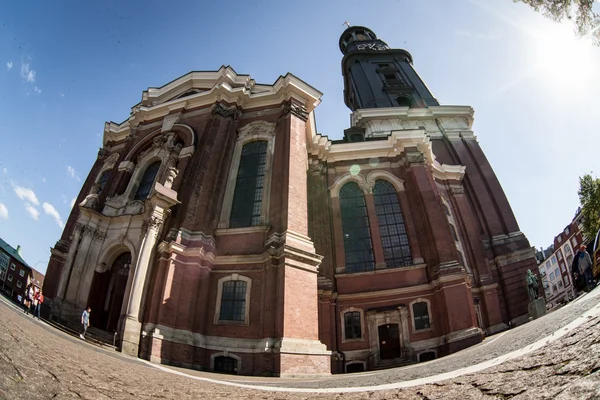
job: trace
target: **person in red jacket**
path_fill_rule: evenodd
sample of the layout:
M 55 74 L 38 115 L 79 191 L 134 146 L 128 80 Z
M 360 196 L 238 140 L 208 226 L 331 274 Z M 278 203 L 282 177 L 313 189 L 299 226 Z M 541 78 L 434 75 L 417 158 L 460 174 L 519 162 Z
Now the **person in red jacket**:
M 35 295 L 35 304 L 36 304 L 35 308 L 34 317 L 37 315 L 38 320 L 40 320 L 40 312 L 42 304 L 44 300 L 44 298 L 41 288 Z

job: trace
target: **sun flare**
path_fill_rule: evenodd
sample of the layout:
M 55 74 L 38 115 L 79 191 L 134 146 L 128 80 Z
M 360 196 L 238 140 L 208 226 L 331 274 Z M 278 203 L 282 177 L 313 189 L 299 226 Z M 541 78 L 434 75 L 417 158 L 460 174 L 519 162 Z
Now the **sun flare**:
M 594 51 L 598 51 L 588 38 L 580 38 L 576 36 L 571 25 L 567 24 L 558 25 L 554 24 L 550 27 L 536 32 L 536 53 L 537 67 L 542 77 L 563 88 L 568 87 L 574 88 L 583 86 L 598 73 L 594 60 Z

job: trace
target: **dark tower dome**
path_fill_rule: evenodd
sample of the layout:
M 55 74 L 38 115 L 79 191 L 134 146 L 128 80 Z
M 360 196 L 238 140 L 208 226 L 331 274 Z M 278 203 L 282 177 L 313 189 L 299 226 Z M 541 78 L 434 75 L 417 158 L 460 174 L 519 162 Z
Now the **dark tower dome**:
M 350 26 L 341 35 L 339 42 L 340 49 L 344 55 L 342 62 L 342 71 L 344 78 L 344 96 L 346 105 L 353 110 L 369 108 L 408 107 L 410 108 L 434 106 L 440 105 L 412 66 L 413 60 L 411 54 L 403 49 L 392 49 L 371 30 L 362 26 Z

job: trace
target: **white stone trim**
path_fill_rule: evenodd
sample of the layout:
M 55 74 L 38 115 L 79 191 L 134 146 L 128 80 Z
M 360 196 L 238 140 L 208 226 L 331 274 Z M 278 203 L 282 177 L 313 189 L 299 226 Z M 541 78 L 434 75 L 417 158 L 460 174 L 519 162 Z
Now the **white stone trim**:
M 431 310 L 431 301 L 426 298 L 420 297 L 409 303 L 409 313 L 411 322 L 412 332 L 413 334 L 432 331 L 434 330 L 434 323 Z M 427 304 L 427 309 L 429 321 L 429 328 L 421 329 L 417 330 L 415 324 L 415 318 L 414 314 L 413 305 L 422 302 Z
M 216 325 L 242 325 L 246 326 L 249 325 L 250 297 L 252 286 L 252 278 L 235 273 L 230 275 L 222 277 L 217 281 L 217 295 L 215 305 L 215 312 L 213 322 Z M 223 284 L 230 281 L 239 281 L 237 280 L 246 282 L 245 308 L 243 321 L 232 321 L 220 320 L 220 314 L 222 298 Z
M 162 125 L 162 119 L 175 111 L 185 109 L 189 110 L 208 106 L 218 101 L 222 101 L 247 109 L 278 105 L 293 98 L 304 106 L 309 114 L 319 104 L 322 93 L 291 74 L 280 77 L 271 85 L 256 84 L 254 80 L 248 75 L 239 75 L 230 67 L 221 67 L 218 71 L 200 72 L 191 72 L 159 88 L 149 88 L 142 93 L 142 102 L 132 107 L 131 116 L 121 124 L 110 122 L 105 123 L 103 141 L 104 145 L 109 141 L 119 141 L 125 139 L 133 127 L 147 121 L 161 119 L 158 125 Z M 205 89 L 201 92 L 184 98 L 172 98 L 192 88 Z
M 275 146 L 275 124 L 264 121 L 254 121 L 239 129 L 239 133 L 230 167 L 228 178 L 219 225 L 220 230 L 229 228 L 230 218 L 239 167 L 243 146 L 254 141 L 267 141 L 267 147 L 265 164 L 263 194 L 261 205 L 260 226 L 265 226 L 269 224 L 269 218 L 268 214 L 270 203 L 270 199 L 272 175 L 272 169 Z
M 365 177 L 361 173 L 354 175 L 350 173 L 347 173 L 340 177 L 329 187 L 330 195 L 333 198 L 339 198 L 339 193 L 342 187 L 347 183 L 352 181 L 357 183 L 360 189 L 361 189 L 365 195 L 367 192 L 365 188 L 367 184 Z
M 359 308 L 353 307 L 348 307 L 340 311 L 340 316 L 342 339 L 342 343 L 356 342 L 365 341 L 365 327 L 364 314 L 364 310 Z M 345 334 L 345 314 L 349 312 L 360 312 L 360 319 L 361 337 L 353 339 L 346 339 Z
M 369 173 L 366 178 L 367 182 L 373 189 L 377 180 L 384 180 L 392 184 L 397 192 L 401 192 L 405 190 L 404 185 L 404 181 L 393 174 L 387 171 L 381 170 L 376 170 Z
M 238 356 L 234 354 L 228 352 L 230 351 L 225 350 L 225 351 L 218 353 L 211 354 L 210 361 L 210 368 L 213 372 L 214 370 L 215 358 L 223 356 L 224 357 L 230 357 L 236 360 L 237 361 L 237 365 L 236 374 L 240 369 L 241 371 L 242 359 Z

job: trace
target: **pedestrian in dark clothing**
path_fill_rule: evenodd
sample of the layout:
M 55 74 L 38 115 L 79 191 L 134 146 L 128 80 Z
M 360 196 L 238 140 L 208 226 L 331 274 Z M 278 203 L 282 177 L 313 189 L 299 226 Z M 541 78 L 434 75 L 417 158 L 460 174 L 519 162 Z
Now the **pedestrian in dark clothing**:
M 91 307 L 88 306 L 86 310 L 83 311 L 81 318 L 81 322 L 83 326 L 83 330 L 79 337 L 84 340 L 85 340 L 85 335 L 89 326 Z
M 592 267 L 593 263 L 589 254 L 586 250 L 586 246 L 582 244 L 579 250 L 575 256 L 574 265 L 576 264 L 577 268 L 576 269 L 578 274 L 583 278 L 585 286 L 585 291 L 590 291 L 594 286 L 594 282 L 592 272 Z

